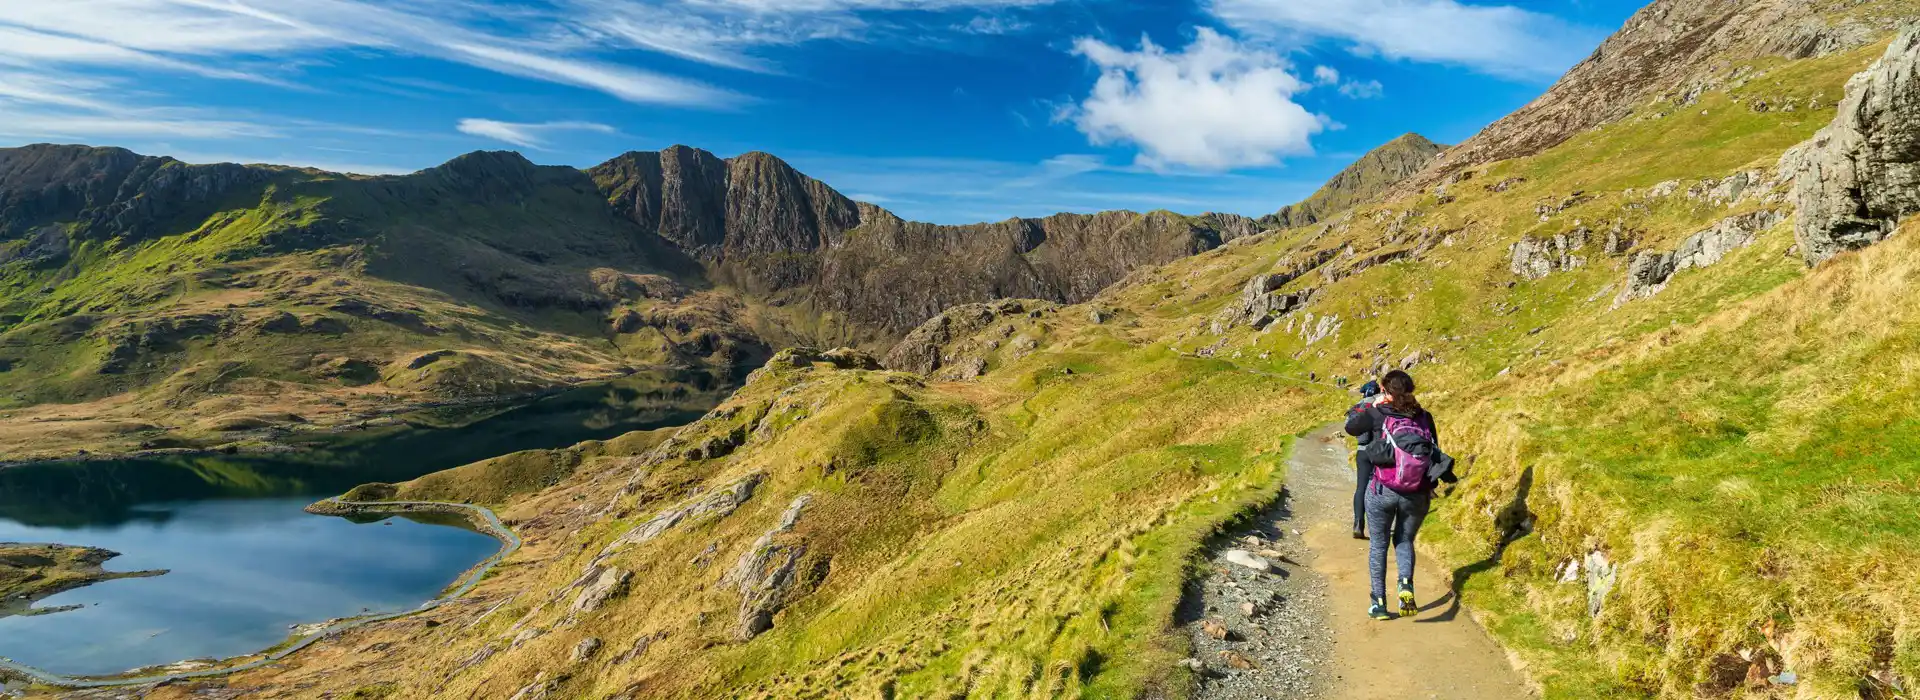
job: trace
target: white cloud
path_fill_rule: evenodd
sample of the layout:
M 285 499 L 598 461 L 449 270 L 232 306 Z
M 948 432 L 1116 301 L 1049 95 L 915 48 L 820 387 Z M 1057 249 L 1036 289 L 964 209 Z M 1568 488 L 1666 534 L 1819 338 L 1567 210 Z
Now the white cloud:
M 1288 71 L 1292 66 L 1277 54 L 1244 46 L 1210 29 L 1202 28 L 1194 41 L 1181 53 L 1171 53 L 1143 38 L 1139 51 L 1128 51 L 1091 38 L 1078 39 L 1073 50 L 1097 66 L 1102 73 L 1086 100 L 1064 109 L 1057 117 L 1071 121 L 1096 144 L 1132 143 L 1141 148 L 1136 163 L 1156 170 L 1180 166 L 1214 170 L 1275 164 L 1281 156 L 1311 154 L 1310 137 L 1326 129 L 1326 121 L 1292 100 L 1311 86 Z
M 548 134 L 558 131 L 585 131 L 609 134 L 617 133 L 613 127 L 603 124 L 575 121 L 563 121 L 539 123 L 515 123 L 484 119 L 470 118 L 460 120 L 455 128 L 462 133 L 493 139 L 528 148 L 543 148 Z
M 1331 85 L 1339 83 L 1340 79 L 1340 74 L 1338 70 L 1331 67 L 1322 65 L 1315 67 L 1313 75 L 1316 84 L 1323 85 Z
M 1498 76 L 1530 79 L 1553 78 L 1586 55 L 1604 34 L 1590 28 L 1576 26 L 1552 16 L 1510 5 L 1471 5 L 1453 0 L 1204 0 L 1205 9 L 1240 32 L 1252 36 L 1304 36 L 1347 41 L 1357 51 L 1396 59 L 1464 65 Z
M 1340 84 L 1339 91 L 1342 95 L 1355 99 L 1374 99 L 1382 96 L 1384 92 L 1384 86 L 1377 80 L 1368 80 L 1366 81 L 1350 81 Z

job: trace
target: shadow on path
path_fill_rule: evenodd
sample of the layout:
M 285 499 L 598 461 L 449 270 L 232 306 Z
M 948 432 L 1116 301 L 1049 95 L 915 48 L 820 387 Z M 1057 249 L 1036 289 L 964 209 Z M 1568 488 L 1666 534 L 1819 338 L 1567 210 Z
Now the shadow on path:
M 1451 621 L 1459 614 L 1464 587 L 1471 578 L 1498 566 L 1508 546 L 1531 533 L 1534 517 L 1527 504 L 1534 478 L 1533 467 L 1529 466 L 1520 475 L 1513 500 L 1495 516 L 1493 524 L 1500 537 L 1486 559 L 1455 569 L 1452 573 L 1447 594 L 1421 608 L 1423 612 L 1446 605 L 1446 610 L 1436 616 L 1415 620 L 1422 623 Z

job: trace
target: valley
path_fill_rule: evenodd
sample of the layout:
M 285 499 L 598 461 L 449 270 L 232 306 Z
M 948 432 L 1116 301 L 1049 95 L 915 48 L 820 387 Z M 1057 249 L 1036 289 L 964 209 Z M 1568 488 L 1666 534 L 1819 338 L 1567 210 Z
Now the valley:
M 1903 699 L 1920 684 L 1919 567 L 1907 552 L 1920 510 L 1920 466 L 1903 454 L 1915 426 L 1893 403 L 1911 387 L 1919 321 L 1906 305 L 1920 282 L 1920 148 L 1920 6 L 1896 0 L 1656 0 L 1532 103 L 1454 147 L 1409 133 L 1362 157 L 1311 197 L 1263 217 L 1118 211 L 952 226 L 908 222 L 755 151 L 725 159 L 691 147 L 628 153 L 586 170 L 534 165 L 516 153 L 477 152 L 411 175 L 363 176 L 272 166 L 198 166 L 114 150 L 54 145 L 0 150 L 0 460 L 0 536 L 108 548 L 170 574 L 71 589 L 72 600 L 182 578 L 158 541 L 66 538 L 81 523 L 129 530 L 155 513 L 269 504 L 276 515 L 323 498 L 486 507 L 520 543 L 458 596 L 417 613 L 359 624 L 270 663 L 222 675 L 93 691 L 11 680 L 21 696 L 338 698 L 1247 697 L 1373 697 L 1390 685 L 1440 697 Z M 1415 374 L 1462 480 L 1442 489 L 1420 540 L 1422 611 L 1411 620 L 1362 620 L 1360 546 L 1344 532 L 1349 443 L 1332 429 L 1360 383 L 1395 368 Z M 336 528 L 341 547 L 375 553 L 420 544 L 432 571 L 368 570 L 392 594 L 290 611 L 208 648 L 205 656 L 245 658 L 286 640 L 270 626 L 399 611 L 432 597 L 498 543 L 445 524 L 368 525 L 289 515 L 291 526 Z M 108 675 L 152 660 L 134 653 L 62 669 L 57 657 L 14 660 L 63 673 Z M 0 619 L 41 636 L 86 610 Z M 306 570 L 274 589 L 313 583 Z

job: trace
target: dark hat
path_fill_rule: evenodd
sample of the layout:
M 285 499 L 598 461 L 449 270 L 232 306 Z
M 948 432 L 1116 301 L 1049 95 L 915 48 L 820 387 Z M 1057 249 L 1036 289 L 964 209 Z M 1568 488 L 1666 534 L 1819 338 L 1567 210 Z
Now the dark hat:
M 1360 387 L 1360 392 L 1363 397 L 1372 397 L 1380 393 L 1380 386 L 1378 382 L 1370 380 Z

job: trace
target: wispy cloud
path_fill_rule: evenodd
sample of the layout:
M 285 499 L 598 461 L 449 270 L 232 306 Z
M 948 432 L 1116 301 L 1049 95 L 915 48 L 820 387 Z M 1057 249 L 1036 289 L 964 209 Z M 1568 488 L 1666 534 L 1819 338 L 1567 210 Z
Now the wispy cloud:
M 695 81 L 573 55 L 531 36 L 507 36 L 483 29 L 486 18 L 507 9 L 496 6 L 430 1 L 412 4 L 407 11 L 360 0 L 305 0 L 268 6 L 248 0 L 64 0 L 58 3 L 0 2 L 0 61 L 119 67 L 187 72 L 219 78 L 272 81 L 273 77 L 226 67 L 235 58 L 279 58 L 341 48 L 365 48 L 444 59 L 505 74 L 597 90 L 630 102 L 701 107 L 725 106 L 739 102 L 739 95 Z M 531 25 L 544 28 L 565 18 L 553 15 Z
M 1384 93 L 1384 86 L 1379 80 L 1367 80 L 1365 81 L 1349 81 L 1342 83 L 1338 89 L 1341 94 L 1347 97 L 1355 99 L 1373 99 L 1381 97 Z
M 562 121 L 539 123 L 516 123 L 474 118 L 460 120 L 455 128 L 462 133 L 493 139 L 528 148 L 544 148 L 548 134 L 563 131 L 584 131 L 611 134 L 618 133 L 613 127 L 603 124 L 578 121 Z
M 1453 0 L 1203 0 L 1203 8 L 1241 33 L 1250 36 L 1302 36 L 1343 41 L 1355 52 L 1406 60 L 1462 65 L 1496 76 L 1530 80 L 1552 79 L 1587 54 L 1606 33 L 1597 29 L 1570 24 L 1554 16 L 1516 6 L 1467 4 Z

